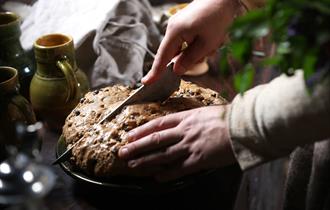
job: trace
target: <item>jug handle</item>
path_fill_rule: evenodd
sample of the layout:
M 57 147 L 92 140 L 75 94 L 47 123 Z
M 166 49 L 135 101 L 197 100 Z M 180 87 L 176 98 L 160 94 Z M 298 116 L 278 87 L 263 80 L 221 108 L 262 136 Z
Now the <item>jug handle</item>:
M 56 63 L 58 68 L 60 68 L 64 75 L 66 79 L 68 87 L 69 87 L 68 95 L 66 99 L 66 103 L 67 102 L 75 98 L 77 87 L 78 82 L 75 74 L 73 69 L 71 65 L 66 57 L 63 57 L 63 58 L 57 61 Z

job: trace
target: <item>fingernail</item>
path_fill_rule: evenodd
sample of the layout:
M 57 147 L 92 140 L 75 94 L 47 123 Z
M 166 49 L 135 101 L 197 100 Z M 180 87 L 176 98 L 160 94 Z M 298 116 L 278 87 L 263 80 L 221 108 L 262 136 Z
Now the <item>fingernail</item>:
M 141 81 L 143 84 L 147 81 L 148 78 L 146 76 L 142 78 Z
M 135 132 L 132 131 L 128 132 L 126 138 L 128 142 L 130 142 L 134 140 L 134 133 Z
M 132 168 L 136 167 L 137 165 L 136 161 L 132 160 L 133 161 L 129 161 L 128 164 L 129 167 Z
M 145 84 L 150 84 L 151 83 L 151 79 L 149 78 L 151 78 L 150 74 L 148 74 L 144 76 L 141 80 L 142 83 Z
M 127 148 L 126 147 L 122 147 L 124 148 L 121 148 L 119 152 L 119 156 L 124 158 L 128 156 L 129 153 Z
M 132 138 L 132 137 L 128 132 L 125 137 L 126 141 L 130 142 Z

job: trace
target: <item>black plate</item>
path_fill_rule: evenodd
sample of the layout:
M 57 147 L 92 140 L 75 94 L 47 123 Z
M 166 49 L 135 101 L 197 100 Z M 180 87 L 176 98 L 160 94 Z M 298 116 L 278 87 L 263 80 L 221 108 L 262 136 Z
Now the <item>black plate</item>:
M 75 179 L 92 184 L 105 187 L 116 189 L 122 191 L 150 193 L 159 193 L 172 191 L 176 190 L 181 189 L 194 183 L 197 178 L 203 177 L 213 172 L 211 171 L 204 172 L 193 176 L 189 176 L 170 182 L 163 183 L 159 183 L 155 181 L 151 178 L 144 178 L 124 176 L 118 176 L 110 177 L 106 179 L 102 179 L 95 177 L 90 176 L 81 171 L 77 170 L 73 166 L 68 160 L 64 162 L 60 163 L 61 168 L 69 175 Z M 56 153 L 56 157 L 60 156 L 66 149 L 66 145 L 64 137 L 61 135 L 57 143 Z

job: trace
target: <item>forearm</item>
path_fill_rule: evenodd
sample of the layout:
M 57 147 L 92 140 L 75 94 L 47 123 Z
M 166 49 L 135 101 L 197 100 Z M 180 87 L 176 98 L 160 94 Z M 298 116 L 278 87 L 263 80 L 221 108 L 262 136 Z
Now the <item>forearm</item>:
M 295 76 L 289 77 L 283 75 L 266 85 L 259 86 L 249 91 L 242 96 L 237 96 L 234 100 L 229 115 L 229 122 L 231 138 L 233 149 L 237 159 L 243 170 L 261 163 L 290 153 L 295 147 L 330 137 L 330 91 L 329 78 L 317 87 L 311 92 L 306 88 L 302 72 L 298 72 Z

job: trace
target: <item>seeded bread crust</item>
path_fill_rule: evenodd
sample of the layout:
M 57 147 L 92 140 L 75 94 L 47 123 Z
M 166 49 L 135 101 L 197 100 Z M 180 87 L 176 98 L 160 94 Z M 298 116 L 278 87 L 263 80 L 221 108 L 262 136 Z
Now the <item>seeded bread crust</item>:
M 114 118 L 101 124 L 96 124 L 119 103 L 131 94 L 133 89 L 125 86 L 116 85 L 87 93 L 85 96 L 67 118 L 63 127 L 63 136 L 68 146 L 80 140 L 77 146 L 73 147 L 71 161 L 76 167 L 90 175 L 100 177 L 104 177 L 118 175 L 140 175 L 131 173 L 125 162 L 117 158 L 117 153 L 120 147 L 127 144 L 125 138 L 128 131 L 156 118 L 172 113 L 209 105 L 224 104 L 227 102 L 218 93 L 210 89 L 203 88 L 191 83 L 181 80 L 180 89 L 173 94 L 169 99 L 162 103 L 147 103 L 130 105 L 123 108 L 121 112 Z

